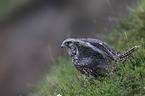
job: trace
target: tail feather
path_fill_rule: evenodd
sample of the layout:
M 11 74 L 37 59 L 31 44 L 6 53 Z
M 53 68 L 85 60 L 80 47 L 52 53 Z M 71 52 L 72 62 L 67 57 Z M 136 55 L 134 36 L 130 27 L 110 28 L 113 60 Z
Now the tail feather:
M 141 47 L 139 46 L 136 46 L 132 48 L 123 53 L 119 54 L 118 56 L 120 60 L 125 59 L 131 55 L 135 50 L 137 50 L 138 47 Z

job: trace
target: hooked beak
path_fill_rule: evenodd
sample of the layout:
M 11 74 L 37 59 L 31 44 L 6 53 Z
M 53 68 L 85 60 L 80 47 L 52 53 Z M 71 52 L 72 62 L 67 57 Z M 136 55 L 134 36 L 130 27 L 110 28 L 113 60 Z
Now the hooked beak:
M 62 48 L 66 47 L 66 45 L 64 44 L 62 44 L 61 47 Z

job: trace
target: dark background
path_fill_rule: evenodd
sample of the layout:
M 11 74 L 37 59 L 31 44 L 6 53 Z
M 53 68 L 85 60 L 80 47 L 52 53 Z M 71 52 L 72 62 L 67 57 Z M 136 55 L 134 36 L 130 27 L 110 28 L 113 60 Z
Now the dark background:
M 121 18 L 131 15 L 133 10 L 137 4 L 137 0 L 25 0 L 21 1 L 15 0 L 0 0 L 0 10 L 4 10 L 0 14 L 0 96 L 20 96 L 18 95 L 27 96 L 28 92 L 32 92 L 32 87 L 37 83 L 39 79 L 43 78 L 44 75 L 50 71 L 52 65 L 57 62 L 57 58 L 60 56 L 64 56 L 64 50 L 60 49 L 61 42 L 65 39 L 69 37 L 85 37 L 98 38 L 104 40 Z

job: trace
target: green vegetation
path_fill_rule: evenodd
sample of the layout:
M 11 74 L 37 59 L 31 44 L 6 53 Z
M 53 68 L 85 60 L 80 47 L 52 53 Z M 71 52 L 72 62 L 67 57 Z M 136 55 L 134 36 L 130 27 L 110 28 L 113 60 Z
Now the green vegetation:
M 23 6 L 27 3 L 31 1 L 28 0 L 0 0 L 0 21 L 5 18 L 10 16 L 8 15 L 14 12 L 15 11 L 19 11 L 15 9 L 19 9 L 20 5 L 22 7 Z
M 40 85 L 39 86 L 36 90 L 35 94 L 31 94 L 31 96 L 36 96 L 34 95 L 43 96 L 55 96 L 59 94 L 63 96 L 115 96 L 130 96 L 134 95 L 137 96 L 141 96 L 145 95 L 145 40 L 145 1 L 142 1 L 140 5 L 137 9 L 138 10 L 134 10 L 134 14 L 130 17 L 125 19 L 125 20 L 120 21 L 120 23 L 117 29 L 111 34 L 110 35 L 107 41 L 107 43 L 114 44 L 113 48 L 114 48 L 122 52 L 123 52 L 132 47 L 137 45 L 141 45 L 141 47 L 127 60 L 122 63 L 119 62 L 119 67 L 122 69 L 115 72 L 110 73 L 108 77 L 98 77 L 98 79 L 97 80 L 93 80 L 89 78 L 86 79 L 88 80 L 84 80 L 83 75 L 80 74 L 75 68 L 70 60 L 64 60 L 63 58 L 59 58 L 59 65 L 57 65 L 53 66 L 52 71 L 44 79 L 40 81 Z M 121 29 L 121 33 L 116 32 Z

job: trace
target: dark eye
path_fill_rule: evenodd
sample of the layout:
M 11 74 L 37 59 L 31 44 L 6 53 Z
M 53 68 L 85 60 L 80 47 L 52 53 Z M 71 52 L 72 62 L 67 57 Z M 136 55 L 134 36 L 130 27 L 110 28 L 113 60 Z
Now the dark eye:
M 68 45 L 72 43 L 71 41 L 67 42 L 66 41 L 66 45 Z

